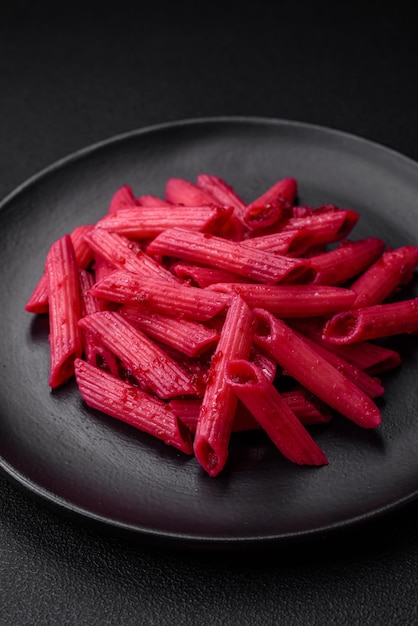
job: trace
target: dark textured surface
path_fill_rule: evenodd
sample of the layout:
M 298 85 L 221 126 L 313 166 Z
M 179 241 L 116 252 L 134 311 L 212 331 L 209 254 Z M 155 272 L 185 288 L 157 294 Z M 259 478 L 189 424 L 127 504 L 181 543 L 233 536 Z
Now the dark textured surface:
M 326 3 L 283 3 L 275 15 L 265 13 L 262 5 L 237 13 L 181 6 L 133 9 L 125 1 L 107 10 L 89 1 L 81 8 L 72 3 L 59 15 L 45 3 L 5 2 L 0 9 L 0 194 L 1 198 L 45 166 L 86 145 L 132 129 L 183 118 L 219 115 L 250 115 L 278 117 L 321 124 L 366 137 L 418 160 L 416 62 L 418 49 L 412 17 L 399 10 L 330 10 Z M 418 622 L 416 581 L 418 576 L 418 506 L 414 504 L 342 536 L 322 536 L 315 542 L 277 552 L 198 553 L 140 545 L 130 538 L 113 536 L 70 519 L 29 496 L 6 478 L 0 478 L 0 625 L 29 624 L 331 624 L 414 624 Z

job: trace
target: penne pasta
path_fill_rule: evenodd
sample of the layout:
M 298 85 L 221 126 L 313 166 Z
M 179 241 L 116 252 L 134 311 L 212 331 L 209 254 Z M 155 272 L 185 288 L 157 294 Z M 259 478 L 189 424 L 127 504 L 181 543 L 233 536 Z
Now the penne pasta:
M 254 236 L 250 238 L 245 239 L 242 243 L 247 246 L 261 250 L 267 251 L 274 254 L 279 254 L 297 257 L 303 256 L 314 244 L 314 239 L 311 233 L 307 230 L 301 229 L 297 229 L 277 232 L 265 235 Z
M 325 347 L 324 343 L 319 343 L 303 335 L 298 333 L 302 337 L 304 342 L 311 346 L 313 350 L 317 352 L 330 363 L 339 371 L 352 381 L 361 390 L 370 398 L 374 398 L 382 396 L 384 392 L 384 388 L 379 379 L 371 376 L 362 370 L 356 367 L 351 363 L 339 355 Z
M 175 283 L 179 282 L 177 278 L 154 259 L 141 250 L 140 245 L 117 233 L 113 233 L 101 228 L 94 228 L 85 235 L 85 239 L 92 250 L 115 268 L 122 269 L 132 272 L 138 272 L 161 279 L 167 282 Z
M 372 237 L 354 241 L 344 241 L 338 247 L 333 250 L 311 257 L 311 264 L 315 271 L 315 275 L 313 280 L 313 284 L 334 285 L 341 285 L 345 283 L 350 279 L 357 276 L 366 269 L 380 257 L 384 250 L 386 244 L 380 239 Z
M 185 179 L 173 177 L 166 180 L 165 193 L 165 197 L 166 201 L 172 204 L 182 204 L 187 206 L 208 205 L 213 204 L 215 200 L 212 195 L 205 191 L 197 185 Z
M 74 360 L 81 356 L 83 347 L 81 334 L 78 324 L 81 317 L 81 306 L 78 269 L 75 256 L 74 247 L 70 235 L 64 235 L 52 244 L 46 256 L 45 273 L 47 278 L 49 307 L 50 345 L 50 364 L 49 387 L 55 388 L 68 381 L 74 374 Z
M 103 311 L 86 316 L 80 320 L 79 324 L 81 328 L 91 332 L 114 354 L 119 358 L 124 367 L 137 381 L 140 387 L 164 399 L 183 394 L 195 394 L 196 390 L 190 378 L 183 369 L 160 348 L 143 333 L 136 328 L 125 318 L 117 312 Z
M 53 243 L 47 252 L 44 271 L 25 306 L 27 312 L 48 313 L 50 328 L 50 388 L 58 387 L 74 376 L 86 405 L 123 421 L 196 458 L 198 465 L 211 477 L 217 476 L 227 465 L 231 433 L 263 429 L 280 452 L 291 462 L 301 465 L 325 465 L 329 461 L 306 427 L 329 422 L 337 412 L 362 428 L 375 429 L 383 420 L 375 399 L 383 396 L 384 388 L 378 375 L 401 365 L 401 353 L 373 340 L 400 334 L 418 334 L 418 298 L 404 299 L 418 266 L 418 246 L 408 245 L 388 250 L 380 238 L 347 239 L 359 219 L 359 212 L 327 204 L 317 207 L 295 205 L 299 185 L 293 177 L 280 179 L 247 204 L 230 184 L 220 177 L 203 173 L 193 182 L 180 177 L 167 179 L 163 196 L 144 193 L 136 198 L 130 185 L 123 184 L 112 196 L 107 210 L 96 223 L 79 226 Z
M 356 308 L 380 304 L 395 292 L 397 288 L 409 283 L 413 277 L 414 271 L 418 265 L 418 246 L 404 246 L 396 249 L 385 251 L 380 258 L 365 271 L 352 283 L 350 288 L 357 294 L 354 302 L 352 306 Z
M 190 320 L 173 317 L 133 306 L 125 305 L 119 309 L 119 313 L 125 317 L 135 326 L 151 338 L 172 347 L 190 357 L 198 357 L 203 353 L 214 348 L 219 338 L 219 334 L 217 330 L 209 328 L 203 324 Z
M 373 428 L 379 425 L 381 421 L 380 412 L 375 403 L 349 379 L 325 359 L 286 324 L 263 309 L 253 309 L 253 315 L 256 326 L 254 332 L 253 341 L 260 347 L 273 356 L 278 363 L 282 367 L 298 382 L 316 396 L 340 413 L 357 424 L 365 428 Z
M 246 204 L 242 198 L 237 194 L 233 187 L 221 178 L 216 176 L 202 173 L 197 176 L 197 186 L 212 197 L 214 201 L 221 205 L 233 207 L 235 215 L 239 218 L 241 218 L 246 208 Z
M 280 225 L 280 231 L 304 229 L 312 233 L 314 246 L 320 246 L 334 243 L 342 240 L 349 235 L 358 221 L 359 217 L 359 213 L 350 209 L 343 209 L 330 205 L 325 205 L 314 210 L 308 215 L 295 217 L 291 217 Z
M 148 254 L 162 254 L 176 258 L 185 259 L 237 274 L 251 280 L 269 284 L 274 284 L 282 281 L 295 282 L 308 282 L 313 276 L 309 260 L 276 255 L 260 250 L 252 249 L 238 242 L 232 242 L 216 236 L 190 231 L 186 229 L 175 228 L 166 230 L 155 238 L 150 244 L 147 249 Z
M 123 270 L 116 270 L 90 288 L 92 295 L 106 301 L 142 307 L 167 315 L 174 313 L 180 318 L 202 321 L 206 321 L 225 311 L 231 300 L 231 295 L 223 293 L 217 293 L 208 289 L 202 289 L 184 283 L 172 284 L 160 279 L 151 278 Z
M 25 305 L 25 310 L 30 313 L 34 313 L 39 314 L 48 313 L 49 308 L 48 293 L 48 279 L 44 271 L 37 283 Z
M 300 387 L 287 391 L 282 391 L 281 394 L 282 397 L 304 425 L 327 424 L 332 420 L 332 413 L 330 407 L 314 396 L 304 388 Z
M 135 206 L 139 203 L 135 197 L 131 186 L 125 184 L 118 188 L 112 197 L 108 209 L 108 214 L 111 214 L 125 208 Z
M 179 262 L 174 263 L 171 267 L 171 269 L 177 277 L 184 281 L 190 280 L 199 287 L 204 288 L 220 282 L 246 282 L 245 278 L 225 270 L 202 266 L 191 262 Z
M 197 459 L 200 464 L 210 476 L 216 476 L 224 468 L 228 455 L 229 442 L 232 429 L 237 402 L 237 397 L 226 383 L 225 372 L 228 361 L 235 358 L 249 358 L 252 341 L 250 309 L 242 298 L 236 296 L 232 301 L 225 318 L 218 344 L 212 358 L 208 380 L 202 401 L 194 441 L 194 452 Z
M 277 223 L 282 218 L 288 217 L 287 213 L 296 198 L 297 192 L 297 183 L 296 179 L 289 177 L 277 181 L 261 195 L 248 204 L 245 209 L 242 216 L 243 221 L 251 231 L 262 229 Z
M 270 285 L 242 283 L 220 283 L 207 286 L 209 290 L 227 294 L 239 294 L 251 308 L 264 308 L 278 317 L 285 318 L 292 318 L 322 316 L 329 315 L 336 311 L 343 311 L 351 306 L 355 298 L 355 293 L 347 288 L 322 285 Z
M 73 245 L 76 262 L 80 268 L 87 268 L 93 260 L 92 251 L 86 243 L 83 236 L 92 229 L 94 225 L 82 225 L 74 228 L 70 235 Z M 26 311 L 39 314 L 44 313 L 48 313 L 48 294 L 47 279 L 44 271 L 25 306 Z
M 124 381 L 115 377 L 108 373 L 87 363 L 81 359 L 76 359 L 75 364 L 75 377 L 81 395 L 88 406 L 126 423 L 139 430 L 147 433 L 186 454 L 193 454 L 191 433 L 182 423 L 167 403 Z
M 325 321 L 321 318 L 306 318 L 297 320 L 292 319 L 291 323 L 292 327 L 297 329 L 304 335 L 313 339 L 317 344 L 321 344 L 328 350 L 333 352 L 352 364 L 359 369 L 364 371 L 371 376 L 386 372 L 399 366 L 401 362 L 400 354 L 396 351 L 387 347 L 368 341 L 360 341 L 350 344 L 334 344 L 324 340 L 322 336 L 323 328 Z
M 97 222 L 96 227 L 120 234 L 130 239 L 144 239 L 153 238 L 168 228 L 181 227 L 202 232 L 218 232 L 226 222 L 232 213 L 232 207 L 221 207 L 213 205 L 189 206 L 180 205 L 166 206 L 147 206 L 141 205 L 117 210 L 105 216 Z
M 348 311 L 337 314 L 325 323 L 322 336 L 328 343 L 343 344 L 359 341 L 366 341 L 399 334 L 413 334 L 418 332 L 418 297 L 407 300 L 384 304 L 379 304 Z
M 247 408 L 280 452 L 289 460 L 300 465 L 324 465 L 328 464 L 326 456 L 274 385 L 268 381 L 262 372 L 255 364 L 243 359 L 231 359 L 227 365 L 225 374 L 227 383 L 241 401 Z
M 309 426 L 329 423 L 332 418 L 331 410 L 303 388 L 297 388 L 285 392 L 281 392 L 281 396 L 286 403 L 304 425 Z M 179 418 L 189 429 L 194 436 L 196 431 L 196 427 L 202 403 L 201 398 L 182 397 L 169 400 L 169 404 Z M 239 401 L 237 407 L 232 427 L 232 433 L 252 430 L 258 430 L 262 427 L 245 405 Z M 255 366 L 260 369 L 258 365 L 254 362 Z
M 84 359 L 89 363 L 105 369 L 111 372 L 114 376 L 119 376 L 119 362 L 115 356 L 92 331 L 82 330 Z M 108 304 L 95 298 L 90 294 L 90 290 L 94 283 L 94 276 L 86 270 L 79 269 L 79 275 L 81 306 L 81 316 L 83 317 L 105 309 Z
M 137 204 L 150 207 L 151 206 L 155 206 L 159 207 L 164 206 L 172 206 L 172 203 L 168 202 L 167 201 L 152 194 L 145 194 L 137 197 Z

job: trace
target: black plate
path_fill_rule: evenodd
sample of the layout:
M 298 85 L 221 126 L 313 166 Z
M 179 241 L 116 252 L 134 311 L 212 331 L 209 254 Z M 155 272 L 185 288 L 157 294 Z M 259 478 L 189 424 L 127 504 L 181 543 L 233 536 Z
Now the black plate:
M 124 183 L 131 185 L 136 193 L 163 194 L 165 181 L 172 175 L 194 180 L 198 172 L 217 174 L 232 184 L 245 200 L 253 199 L 280 177 L 293 176 L 299 181 L 300 203 L 315 205 L 328 202 L 360 211 L 361 216 L 352 236 L 382 236 L 390 247 L 418 242 L 417 209 L 418 187 L 418 164 L 392 151 L 354 136 L 311 125 L 277 120 L 229 118 L 184 121 L 145 129 L 119 136 L 72 155 L 28 181 L 2 203 L 0 214 L 1 319 L 0 436 L 0 467 L 34 493 L 72 512 L 117 528 L 133 531 L 141 538 L 214 545 L 280 541 L 313 536 L 368 520 L 411 500 L 418 493 L 418 422 L 416 418 L 418 352 L 416 339 L 396 338 L 389 344 L 401 351 L 403 366 L 383 379 L 387 391 L 381 403 L 384 423 L 374 432 L 365 431 L 338 416 L 330 426 L 315 429 L 314 436 L 329 457 L 329 467 L 302 468 L 286 462 L 263 435 L 234 435 L 228 465 L 218 478 L 207 477 L 194 458 L 188 458 L 148 436 L 85 407 L 73 383 L 52 393 L 47 386 L 49 366 L 46 318 L 25 313 L 24 306 L 42 270 L 45 254 L 51 242 L 77 225 L 96 221 L 106 210 L 113 192 Z

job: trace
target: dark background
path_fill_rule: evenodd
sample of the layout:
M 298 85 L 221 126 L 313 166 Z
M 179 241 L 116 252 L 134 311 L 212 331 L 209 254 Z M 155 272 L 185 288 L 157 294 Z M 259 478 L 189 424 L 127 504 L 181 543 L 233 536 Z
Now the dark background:
M 109 5 L 98 3 L 3 2 L 0 7 L 0 198 L 53 162 L 78 149 L 120 133 L 158 123 L 205 116 L 248 115 L 282 118 L 319 124 L 363 136 L 418 160 L 418 40 L 413 15 L 396 2 L 389 8 L 361 8 L 322 2 L 279 2 L 268 8 L 258 1 L 245 7 L 224 3 L 149 3 L 116 1 Z M 413 504 L 342 536 L 317 537 L 314 542 L 266 552 L 199 552 L 146 545 L 84 525 L 35 500 L 3 474 L 0 478 L 0 625 L 53 624 L 264 624 L 308 625 L 341 624 L 418 624 L 418 504 Z

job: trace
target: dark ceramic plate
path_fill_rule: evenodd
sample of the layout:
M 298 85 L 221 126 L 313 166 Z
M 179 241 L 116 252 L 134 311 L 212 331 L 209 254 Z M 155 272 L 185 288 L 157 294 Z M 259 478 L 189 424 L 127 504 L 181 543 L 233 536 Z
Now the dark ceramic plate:
M 356 238 L 370 235 L 384 238 L 389 247 L 418 242 L 418 165 L 405 157 L 369 141 L 321 127 L 278 120 L 229 118 L 186 121 L 144 129 L 116 137 L 70 156 L 31 179 L 3 202 L 0 211 L 1 338 L 0 415 L 0 466 L 21 485 L 65 510 L 119 529 L 134 531 L 141 538 L 214 545 L 281 541 L 314 536 L 371 519 L 413 499 L 418 493 L 417 416 L 418 345 L 416 339 L 394 338 L 389 345 L 400 351 L 404 362 L 397 371 L 383 376 L 386 392 L 380 403 L 384 422 L 376 431 L 366 431 L 337 416 L 328 427 L 317 427 L 312 433 L 329 458 L 329 466 L 320 468 L 298 467 L 286 461 L 262 434 L 233 436 L 227 469 L 217 478 L 209 478 L 193 459 L 185 456 L 144 434 L 85 407 L 73 383 L 52 393 L 47 385 L 49 365 L 47 319 L 26 314 L 23 307 L 42 271 L 46 251 L 53 240 L 80 224 L 96 221 L 106 210 L 113 192 L 124 183 L 131 185 L 136 193 L 163 194 L 165 182 L 170 175 L 194 179 L 201 171 L 225 178 L 248 201 L 257 196 L 280 177 L 295 176 L 299 183 L 299 202 L 315 206 L 327 202 L 359 211 L 361 216 L 353 234 Z M 413 285 L 407 294 L 415 294 Z

